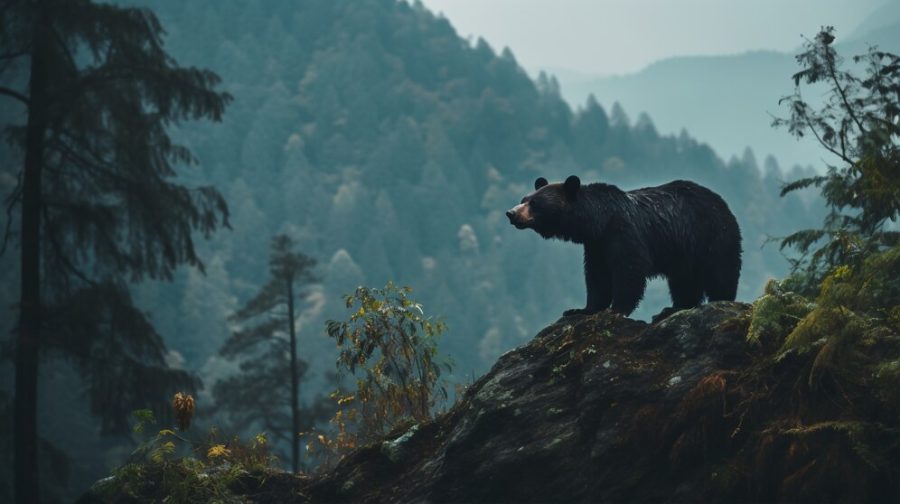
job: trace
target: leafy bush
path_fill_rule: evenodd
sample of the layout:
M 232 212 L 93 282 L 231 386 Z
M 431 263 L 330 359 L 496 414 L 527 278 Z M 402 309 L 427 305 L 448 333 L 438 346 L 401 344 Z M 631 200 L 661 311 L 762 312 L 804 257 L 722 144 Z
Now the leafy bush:
M 810 385 L 814 384 L 824 372 L 840 375 L 843 379 L 855 381 L 871 376 L 888 378 L 891 374 L 889 363 L 900 358 L 900 316 L 900 246 L 869 256 L 857 269 L 845 265 L 835 268 L 823 281 L 813 309 L 800 320 L 787 336 L 781 350 L 781 355 L 793 351 L 802 353 L 815 350 L 816 356 L 809 378 Z M 882 371 L 862 370 L 860 366 L 870 367 L 877 366 Z
M 317 434 L 318 445 L 338 456 L 347 450 L 376 440 L 399 428 L 430 420 L 433 414 L 448 398 L 445 380 L 441 379 L 441 368 L 452 371 L 450 360 L 438 361 L 437 340 L 446 329 L 444 322 L 426 317 L 420 304 L 409 298 L 410 287 L 398 287 L 389 282 L 384 289 L 361 287 L 345 298 L 346 305 L 352 312 L 348 320 L 342 322 L 331 320 L 327 321 L 327 332 L 336 342 L 339 349 L 337 367 L 342 374 L 355 380 L 355 392 L 337 391 L 331 395 L 339 407 L 331 421 L 334 431 L 332 436 Z M 315 450 L 315 444 L 307 444 L 309 450 Z
M 98 483 L 91 491 L 104 501 L 124 501 L 163 500 L 167 502 L 241 502 L 230 490 L 246 478 L 262 479 L 275 471 L 277 460 L 270 452 L 268 439 L 265 433 L 258 434 L 248 443 L 241 441 L 237 436 L 223 437 L 217 428 L 212 428 L 204 440 L 190 439 L 185 432 L 178 432 L 173 428 L 162 428 L 142 442 L 124 465 L 114 471 L 112 477 Z M 142 438 L 155 429 L 156 419 L 151 410 L 139 410 L 132 413 L 134 434 Z M 193 399 L 180 393 L 178 399 L 172 402 L 176 410 L 188 399 Z
M 754 301 L 747 337 L 748 341 L 758 344 L 782 338 L 810 311 L 814 308 L 813 304 L 801 295 L 786 289 L 784 283 L 773 279 L 768 282 L 765 288 L 764 295 Z

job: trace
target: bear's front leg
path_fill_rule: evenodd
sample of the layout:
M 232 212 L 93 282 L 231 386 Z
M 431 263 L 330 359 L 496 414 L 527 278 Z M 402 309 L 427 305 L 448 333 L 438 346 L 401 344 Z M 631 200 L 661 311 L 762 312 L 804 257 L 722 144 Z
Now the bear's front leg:
M 613 293 L 612 310 L 627 316 L 631 314 L 636 308 L 643 297 L 646 286 L 646 275 L 642 272 L 624 271 L 622 272 L 613 273 Z
M 646 284 L 650 269 L 650 264 L 648 260 L 635 253 L 634 250 L 621 250 L 614 256 L 619 258 L 620 264 L 612 268 L 611 274 L 612 280 L 612 310 L 627 316 L 634 311 L 642 299 L 645 292 Z
M 563 316 L 587 314 L 593 314 L 608 308 L 612 300 L 611 275 L 603 260 L 602 254 L 598 251 L 586 244 L 584 254 L 584 267 L 587 297 L 586 307 L 582 309 L 572 309 L 564 311 Z

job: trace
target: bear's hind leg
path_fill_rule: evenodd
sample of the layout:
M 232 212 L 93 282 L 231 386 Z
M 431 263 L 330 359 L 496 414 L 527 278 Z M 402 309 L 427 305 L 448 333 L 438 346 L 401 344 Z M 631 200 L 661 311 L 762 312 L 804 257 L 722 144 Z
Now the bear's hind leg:
M 679 310 L 692 308 L 698 306 L 702 302 L 704 293 L 704 286 L 703 279 L 686 274 L 678 274 L 674 275 L 670 275 L 667 280 L 673 305 L 671 306 L 675 310 Z
M 734 301 L 736 297 L 741 265 L 741 260 L 738 252 L 732 254 L 731 258 L 720 258 L 705 275 L 704 280 L 704 290 L 710 302 L 715 301 Z
M 668 284 L 672 301 L 672 306 L 665 308 L 659 313 L 653 316 L 651 322 L 656 323 L 679 311 L 696 307 L 702 302 L 703 296 L 703 286 L 702 279 L 694 278 L 688 275 L 670 275 L 667 279 Z

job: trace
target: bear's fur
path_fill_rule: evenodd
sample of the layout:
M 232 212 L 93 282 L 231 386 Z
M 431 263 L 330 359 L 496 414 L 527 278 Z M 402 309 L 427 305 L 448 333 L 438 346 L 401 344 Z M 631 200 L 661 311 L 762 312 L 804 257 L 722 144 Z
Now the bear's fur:
M 741 237 L 737 221 L 722 198 L 711 190 L 689 181 L 678 180 L 659 186 L 624 192 L 615 186 L 601 183 L 583 185 L 574 174 L 563 183 L 548 184 L 545 178 L 535 180 L 535 191 L 506 213 L 511 223 L 520 229 L 531 228 L 546 239 L 559 239 L 584 245 L 584 267 L 588 300 L 584 309 L 567 310 L 564 314 L 593 313 L 611 307 L 613 311 L 626 315 L 634 311 L 644 294 L 647 279 L 656 276 L 667 277 L 673 306 L 662 313 L 698 306 L 706 298 L 710 301 L 735 299 L 741 264 Z

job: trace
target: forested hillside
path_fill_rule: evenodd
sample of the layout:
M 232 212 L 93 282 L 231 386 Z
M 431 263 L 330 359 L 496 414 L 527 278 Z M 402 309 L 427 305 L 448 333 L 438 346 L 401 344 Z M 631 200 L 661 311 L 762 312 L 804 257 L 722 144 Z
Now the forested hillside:
M 234 100 L 220 124 L 184 124 L 173 134 L 199 157 L 199 169 L 183 171 L 184 181 L 216 185 L 229 203 L 231 228 L 197 244 L 207 271 L 181 270 L 172 283 L 148 282 L 132 286 L 139 307 L 148 312 L 172 352 L 169 363 L 199 374 L 209 392 L 213 384 L 236 369 L 216 353 L 234 329 L 227 319 L 267 281 L 269 240 L 281 232 L 293 237 L 300 251 L 316 259 L 322 285 L 312 288 L 300 311 L 299 354 L 311 367 L 301 391 L 306 397 L 322 390 L 324 373 L 333 369 L 335 343 L 324 335 L 324 321 L 347 314 L 342 297 L 360 285 L 380 286 L 389 280 L 411 287 L 428 314 L 443 314 L 449 327 L 440 347 L 457 361 L 453 381 L 466 382 L 570 308 L 584 305 L 581 249 L 571 244 L 547 242 L 510 226 L 503 212 L 530 191 L 536 176 L 557 181 L 576 173 L 585 181 L 605 181 L 629 189 L 681 178 L 703 183 L 724 196 L 743 229 L 745 255 L 738 299 L 756 298 L 768 277 L 783 275 L 789 267 L 775 245 L 761 248 L 768 235 L 779 236 L 818 221 L 816 200 L 777 196 L 781 183 L 799 176 L 782 171 L 772 157 L 758 163 L 752 152 L 726 162 L 685 131 L 677 136 L 660 135 L 646 114 L 632 120 L 619 105 L 603 109 L 594 98 L 573 110 L 561 97 L 558 83 L 549 75 L 531 81 L 510 51 L 459 38 L 450 23 L 416 4 L 392 0 L 173 0 L 121 3 L 152 7 L 167 31 L 166 48 L 181 64 L 202 66 L 217 72 Z M 75 391 L 65 368 L 45 368 L 43 411 L 67 410 L 67 415 L 44 417 L 44 429 L 63 446 L 85 454 L 97 452 L 70 431 L 82 429 Z M 663 283 L 655 283 L 635 317 L 647 318 L 670 303 Z M 111 442 L 97 458 L 115 462 L 125 453 Z M 4 283 L 15 285 L 11 255 L 4 255 Z M 3 188 L 14 187 L 14 171 L 3 163 Z M 15 304 L 15 290 L 2 294 L 5 307 Z
M 678 137 L 660 136 L 646 115 L 632 122 L 620 107 L 605 111 L 593 99 L 573 112 L 561 98 L 555 80 L 543 76 L 533 83 L 517 64 L 512 52 L 460 39 L 449 23 L 418 6 L 390 0 L 286 2 L 153 2 L 168 33 L 168 47 L 183 64 L 204 64 L 220 74 L 235 100 L 222 125 L 187 128 L 181 133 L 202 161 L 202 178 L 220 187 L 231 205 L 233 232 L 219 234 L 204 250 L 209 273 L 184 275 L 176 285 L 142 286 L 141 296 L 173 348 L 181 352 L 191 367 L 203 365 L 229 332 L 225 317 L 260 284 L 265 271 L 267 239 L 280 231 L 295 235 L 302 251 L 320 260 L 324 288 L 311 299 L 302 333 L 307 355 L 317 355 L 331 344 L 321 336 L 322 320 L 341 314 L 340 296 L 359 284 L 380 285 L 389 280 L 411 285 L 430 312 L 446 315 L 450 330 L 442 345 L 456 358 L 461 374 L 482 370 L 498 355 L 570 307 L 583 304 L 580 250 L 572 245 L 546 242 L 511 228 L 502 213 L 528 192 L 537 175 L 557 180 L 573 173 L 631 188 L 687 177 L 723 193 L 744 227 L 746 258 L 740 293 L 744 299 L 759 294 L 766 277 L 783 273 L 787 265 L 774 247 L 759 250 L 765 236 L 798 227 L 782 216 L 803 219 L 807 209 L 797 200 L 779 200 L 776 189 L 786 176 L 770 158 L 760 167 L 750 154 L 725 164 L 709 148 L 684 134 Z M 659 289 L 638 315 L 646 317 L 664 306 L 664 289 Z

